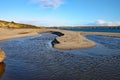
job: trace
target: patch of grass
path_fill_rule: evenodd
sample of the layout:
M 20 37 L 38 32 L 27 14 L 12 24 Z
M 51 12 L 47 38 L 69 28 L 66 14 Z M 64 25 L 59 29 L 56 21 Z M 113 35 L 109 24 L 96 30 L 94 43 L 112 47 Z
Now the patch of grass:
M 0 20 L 0 28 L 29 28 L 36 29 L 40 29 L 41 27 L 36 26 L 27 24 L 15 23 L 14 21 L 8 22 L 9 21 L 4 21 Z

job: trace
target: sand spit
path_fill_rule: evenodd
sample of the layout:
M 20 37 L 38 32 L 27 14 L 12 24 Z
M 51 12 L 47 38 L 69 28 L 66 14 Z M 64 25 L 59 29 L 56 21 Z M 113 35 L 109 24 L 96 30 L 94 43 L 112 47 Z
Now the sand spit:
M 53 29 L 49 30 L 51 29 L 47 30 L 54 34 L 54 33 L 57 34 L 55 33 L 59 34 L 58 36 L 60 37 L 57 37 L 55 40 L 56 44 L 55 43 L 53 47 L 57 49 L 64 50 L 79 49 L 83 48 L 87 48 L 94 47 L 96 44 L 94 42 L 87 39 L 78 32 L 69 31 L 63 30 L 59 30 Z M 61 36 L 60 36 L 59 35 L 60 35 L 60 32 L 61 34 Z
M 104 36 L 113 37 L 120 37 L 120 33 L 108 33 L 94 32 L 77 32 L 65 30 L 51 29 L 48 30 L 48 31 L 54 34 L 57 34 L 59 36 L 52 42 L 54 43 L 52 43 L 54 48 L 64 50 L 76 49 L 89 48 L 96 46 L 96 43 L 92 41 L 85 38 L 85 36 L 90 35 Z

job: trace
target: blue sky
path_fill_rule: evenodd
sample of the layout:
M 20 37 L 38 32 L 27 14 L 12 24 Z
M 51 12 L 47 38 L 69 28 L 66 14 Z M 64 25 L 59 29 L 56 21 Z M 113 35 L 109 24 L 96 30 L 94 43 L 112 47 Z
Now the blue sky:
M 0 20 L 13 21 L 21 23 L 25 23 L 29 24 L 45 26 L 87 26 L 102 25 L 100 26 L 107 25 L 109 26 L 114 25 L 112 26 L 120 25 L 120 0 L 0 0 Z

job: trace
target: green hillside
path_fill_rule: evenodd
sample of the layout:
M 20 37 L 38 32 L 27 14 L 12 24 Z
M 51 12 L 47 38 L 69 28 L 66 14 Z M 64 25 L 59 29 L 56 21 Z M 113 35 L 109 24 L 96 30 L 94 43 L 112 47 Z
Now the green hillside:
M 40 27 L 32 25 L 26 24 L 14 23 L 16 22 L 11 21 L 11 22 L 0 20 L 0 28 L 40 28 Z

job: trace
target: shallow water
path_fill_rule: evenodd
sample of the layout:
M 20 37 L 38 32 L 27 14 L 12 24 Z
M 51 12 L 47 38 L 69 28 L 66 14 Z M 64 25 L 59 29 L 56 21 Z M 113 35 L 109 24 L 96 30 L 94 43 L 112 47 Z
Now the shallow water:
M 0 67 L 2 66 L 3 68 L 0 68 L 1 71 L 2 70 L 3 70 L 1 75 L 0 73 L 1 79 L 2 80 L 120 80 L 120 44 L 120 38 L 105 37 L 99 36 L 87 36 L 87 38 L 88 38 L 96 42 L 97 42 L 97 46 L 92 48 L 87 49 L 71 50 L 59 50 L 52 48 L 52 46 L 50 43 L 51 41 L 55 39 L 56 36 L 52 34 L 43 34 L 38 36 L 32 37 L 22 38 L 10 40 L 2 42 L 0 42 L 0 48 L 2 48 L 5 52 L 7 56 L 6 60 L 4 62 L 5 66 L 3 66 L 0 63 Z

